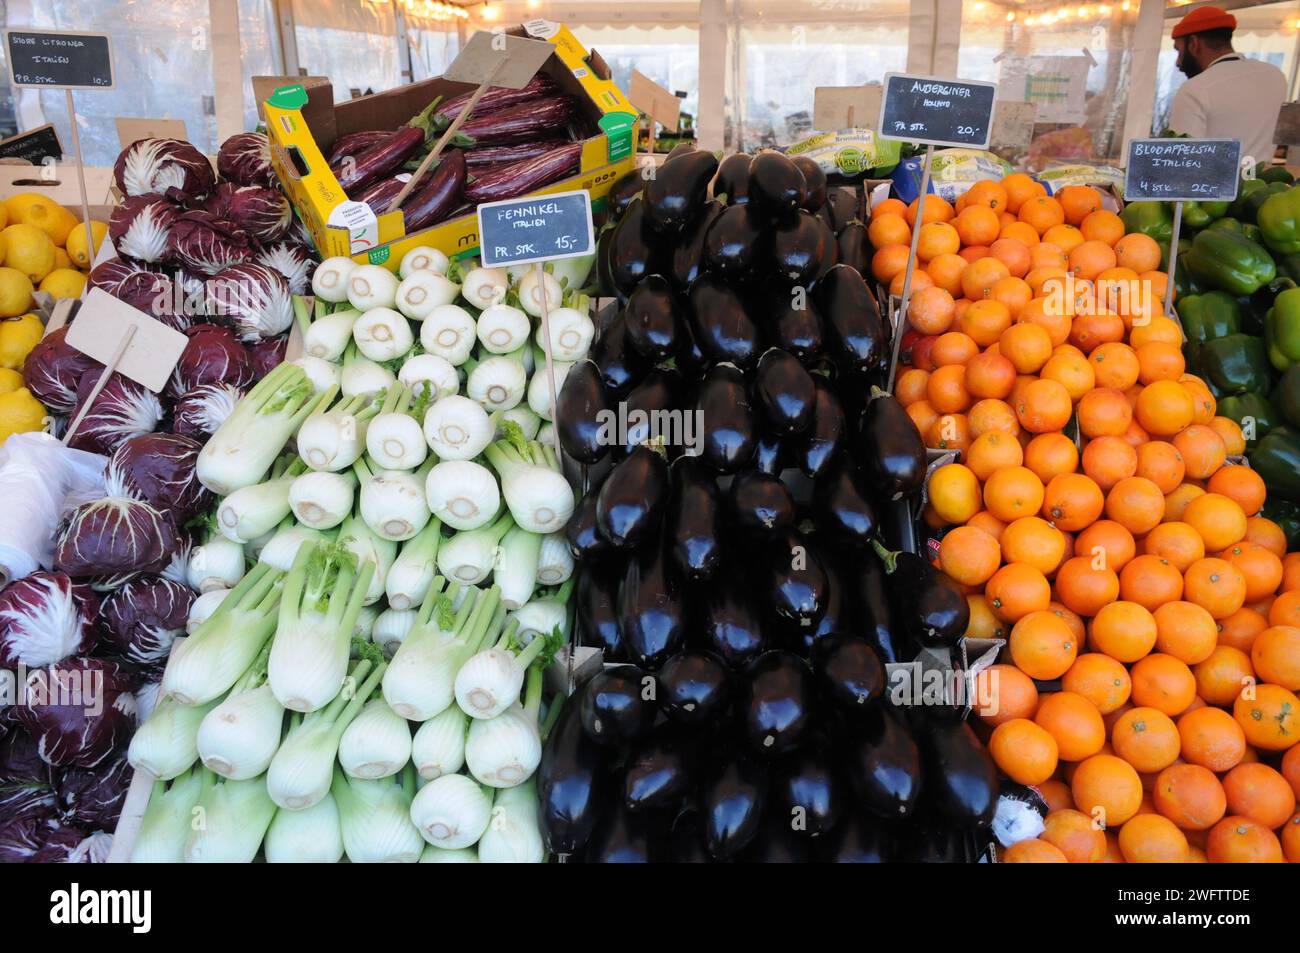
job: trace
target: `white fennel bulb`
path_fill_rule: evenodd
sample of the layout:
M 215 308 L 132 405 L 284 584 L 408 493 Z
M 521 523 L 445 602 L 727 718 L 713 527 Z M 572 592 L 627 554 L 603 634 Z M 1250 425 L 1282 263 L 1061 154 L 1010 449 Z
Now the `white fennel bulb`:
M 245 557 L 243 545 L 221 534 L 213 534 L 204 543 L 191 549 L 186 569 L 186 580 L 190 587 L 201 593 L 230 588 L 238 583 L 245 571 Z
M 496 478 L 490 470 L 471 460 L 451 460 L 439 462 L 429 471 L 425 485 L 426 502 L 432 514 L 452 529 L 462 531 L 477 529 L 495 518 L 500 510 L 501 497 Z
M 520 863 L 539 864 L 545 861 L 545 848 L 538 821 L 539 807 L 535 783 L 531 781 L 524 784 L 498 791 L 494 800 L 491 820 L 478 845 L 478 860 L 483 863 Z
M 380 648 L 387 658 L 392 658 L 416 622 L 418 614 L 417 609 L 395 609 L 390 607 L 379 614 L 374 623 L 371 633 L 371 641 Z
M 572 363 L 584 359 L 589 351 L 595 335 L 595 325 L 591 318 L 583 311 L 570 307 L 563 307 L 549 312 L 546 323 L 550 332 L 549 338 L 552 360 Z M 535 335 L 535 341 L 540 348 L 545 349 L 547 338 L 541 322 L 539 321 Z
M 556 635 L 545 638 L 535 638 L 520 650 L 516 635 L 518 624 L 512 619 L 496 644 L 479 652 L 466 661 L 457 673 L 454 686 L 456 700 L 462 710 L 473 718 L 486 719 L 495 718 L 518 700 L 528 668 L 535 660 L 558 651 L 560 640 Z
M 267 543 L 262 547 L 257 560 L 285 572 L 290 570 L 301 546 L 307 543 L 327 542 L 329 538 L 324 532 L 286 520 Z
M 489 719 L 471 719 L 465 747 L 466 764 L 471 774 L 482 783 L 495 788 L 508 788 L 522 783 L 531 777 L 540 762 L 541 754 L 541 742 L 535 713 L 516 704 L 497 716 Z
M 186 635 L 192 635 L 200 625 L 213 615 L 229 593 L 230 589 L 210 589 L 199 596 L 191 605 L 186 624 Z
M 345 729 L 339 745 L 339 762 L 345 773 L 352 777 L 370 779 L 384 778 L 395 774 L 410 761 L 412 749 L 411 731 L 406 720 L 392 710 L 383 698 L 377 697 L 368 701 L 356 718 Z
M 373 308 L 392 308 L 395 304 L 399 281 L 396 275 L 381 266 L 373 265 L 357 265 L 347 276 L 347 298 L 352 307 L 364 312 Z
M 319 394 L 340 386 L 342 382 L 342 374 L 340 368 L 335 364 L 316 356 L 304 354 L 291 363 L 295 366 L 302 369 L 306 375 L 314 392 Z
M 552 275 L 535 267 L 520 277 L 516 290 L 520 303 L 520 307 L 528 314 L 534 317 L 541 316 L 545 307 L 549 312 L 561 307 L 564 292 L 559 281 Z
M 350 778 L 341 771 L 335 771 L 331 790 L 339 807 L 342 837 L 347 858 L 354 863 L 416 863 L 423 850 L 423 840 L 412 819 L 411 808 L 415 794 L 415 772 L 410 766 L 395 776 L 375 780 Z
M 354 309 L 347 309 L 318 317 L 309 325 L 303 336 L 303 348 L 306 355 L 322 360 L 332 362 L 337 361 L 343 356 L 352 338 L 353 326 L 362 313 Z
M 487 413 L 480 404 L 466 397 L 452 395 L 441 398 L 428 408 L 423 424 L 423 431 L 430 449 L 442 460 L 470 460 L 479 455 L 491 442 L 494 428 Z
M 268 863 L 338 863 L 344 854 L 339 811 L 332 794 L 327 793 L 324 798 L 311 807 L 297 811 L 285 810 L 277 811 L 267 832 L 263 848 L 265 858 Z
M 184 860 L 188 863 L 250 863 L 255 858 L 275 813 L 276 806 L 268 795 L 266 779 L 260 777 L 246 781 L 223 779 L 205 789 L 195 808 L 196 815 L 203 818 L 203 824 L 193 824 L 185 845 Z
M 427 843 L 418 863 L 480 863 L 477 851 L 472 848 L 466 848 L 450 850 L 439 848 Z
M 421 532 L 403 544 L 385 579 L 385 591 L 390 609 L 397 610 L 415 609 L 422 603 L 436 574 L 436 554 L 441 541 L 442 522 L 435 516 Z
M 311 471 L 298 476 L 290 486 L 288 496 L 290 507 L 295 518 L 305 526 L 314 530 L 326 530 L 338 526 L 353 511 L 357 480 L 352 470 L 339 473 L 327 471 Z
M 432 401 L 458 392 L 460 383 L 456 368 L 442 356 L 430 353 L 424 353 L 407 358 L 398 371 L 398 381 L 418 395 L 422 389 L 419 385 L 427 382 L 431 388 L 430 393 Z
M 396 377 L 388 368 L 357 353 L 354 341 L 349 347 L 340 376 L 340 391 L 345 398 L 384 393 L 396 382 Z
M 465 748 L 469 718 L 456 705 L 451 705 L 439 714 L 423 722 L 418 729 L 412 742 L 411 758 L 420 776 L 427 782 L 447 774 L 457 774 L 465 764 Z
M 460 292 L 460 287 L 444 275 L 433 271 L 415 271 L 402 279 L 395 292 L 395 299 L 391 306 L 395 306 L 404 316 L 412 320 L 423 321 L 437 308 L 451 304 Z
M 517 355 L 493 355 L 476 364 L 468 375 L 466 383 L 466 396 L 481 404 L 489 411 L 505 411 L 519 405 L 526 395 L 528 387 L 527 372 Z
M 552 397 L 550 376 L 542 366 L 529 382 L 527 393 L 527 401 L 529 408 L 543 420 L 552 422 L 554 414 L 554 404 Z M 553 364 L 555 394 L 557 398 L 566 377 L 573 364 L 558 361 Z
M 445 274 L 448 269 L 450 262 L 447 255 L 440 251 L 428 246 L 417 246 L 406 253 L 401 260 L 398 273 L 402 279 L 409 277 L 411 273 L 419 271 L 430 271 Z
M 297 434 L 297 447 L 300 458 L 312 469 L 337 472 L 345 469 L 357 461 L 365 449 L 366 432 L 369 421 L 379 413 L 382 403 L 372 395 L 366 394 L 353 397 L 345 397 L 328 410 L 311 415 L 304 421 Z
M 378 362 L 390 361 L 403 356 L 410 350 L 414 342 L 414 336 L 407 318 L 391 307 L 377 307 L 363 313 L 353 325 L 352 333 L 359 350 L 365 357 Z
M 351 259 L 340 255 L 323 260 L 315 271 L 311 282 L 313 295 L 328 302 L 336 304 L 346 301 L 348 296 L 348 276 L 358 265 Z
M 189 835 L 194 816 L 193 812 L 206 788 L 215 783 L 214 776 L 197 767 L 168 784 L 162 780 L 155 782 L 129 857 L 132 863 L 180 863 L 184 861 L 185 844 Z
M 494 354 L 506 354 L 517 350 L 527 342 L 531 327 L 528 315 L 516 307 L 503 303 L 497 303 L 483 310 L 478 317 L 476 325 L 476 332 L 478 340 L 485 350 Z
M 537 584 L 544 586 L 554 586 L 563 584 L 572 576 L 575 564 L 574 559 L 566 538 L 561 531 L 543 536 L 537 571 Z
M 425 498 L 425 475 L 399 470 L 369 470 L 362 460 L 356 464 L 360 484 L 358 504 L 363 521 L 379 536 L 387 540 L 404 541 L 416 536 L 429 521 L 431 514 Z
M 149 718 L 138 728 L 131 740 L 128 750 L 128 760 L 133 767 L 146 772 L 161 780 L 170 780 L 189 770 L 198 758 L 196 740 L 200 723 L 208 712 L 217 705 L 215 700 L 200 705 L 183 706 L 171 698 L 161 698 Z
M 424 318 L 420 331 L 420 341 L 426 353 L 441 357 L 454 366 L 460 366 L 468 360 L 477 342 L 475 319 L 464 309 L 449 302 L 432 308 Z
M 410 817 L 425 841 L 443 849 L 466 848 L 476 843 L 486 830 L 491 818 L 491 798 L 479 784 L 464 775 L 454 774 L 443 776 L 431 781 L 418 791 L 411 803 Z
M 509 279 L 505 269 L 477 267 L 470 270 L 464 277 L 461 294 L 469 303 L 480 311 L 504 300 L 509 290 Z
M 199 725 L 196 740 L 197 754 L 206 768 L 221 776 L 239 780 L 254 778 L 265 772 L 280 744 L 285 709 L 274 696 L 266 680 L 266 660 L 270 650 L 264 650 L 261 656 L 232 688 L 228 696 L 206 714 Z

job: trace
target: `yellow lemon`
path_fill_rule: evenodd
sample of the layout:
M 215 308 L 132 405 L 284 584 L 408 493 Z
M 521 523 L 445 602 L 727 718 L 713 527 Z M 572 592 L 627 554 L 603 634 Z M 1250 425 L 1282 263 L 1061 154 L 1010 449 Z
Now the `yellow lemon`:
M 21 369 L 27 356 L 40 340 L 44 331 L 43 322 L 34 314 L 28 313 L 18 318 L 10 319 L 0 322 L 0 368 Z
M 4 201 L 0 201 L 0 231 L 9 224 L 9 215 L 7 205 Z
M 0 395 L 10 393 L 24 386 L 22 374 L 15 370 L 7 368 L 0 368 Z
M 56 268 L 48 274 L 39 286 L 39 290 L 51 294 L 55 299 L 70 298 L 79 298 L 87 281 L 87 276 L 74 268 Z
M 10 267 L 0 267 L 0 318 L 16 317 L 28 311 L 32 305 L 33 284 L 29 278 L 22 272 Z
M 54 267 L 54 257 L 55 245 L 46 233 L 34 225 L 22 223 L 10 225 L 2 231 L 6 241 L 6 253 L 4 265 L 22 272 L 34 283 L 40 282 Z
M 66 250 L 74 265 L 83 269 L 89 269 L 94 256 L 107 233 L 108 227 L 106 223 L 92 220 L 91 224 L 94 242 L 94 250 L 87 255 L 86 246 L 86 235 L 84 226 L 79 222 L 76 227 L 67 235 Z
M 71 259 L 64 248 L 56 247 L 55 252 L 55 259 L 54 270 L 73 268 L 75 267 Z
M 70 211 L 47 197 L 36 193 L 23 193 L 5 201 L 11 221 L 36 226 L 46 233 L 57 246 L 63 246 L 68 235 L 78 220 Z
M 8 437 L 16 433 L 36 431 L 43 428 L 47 415 L 45 408 L 24 386 L 11 392 L 0 394 L 0 446 L 6 441 Z

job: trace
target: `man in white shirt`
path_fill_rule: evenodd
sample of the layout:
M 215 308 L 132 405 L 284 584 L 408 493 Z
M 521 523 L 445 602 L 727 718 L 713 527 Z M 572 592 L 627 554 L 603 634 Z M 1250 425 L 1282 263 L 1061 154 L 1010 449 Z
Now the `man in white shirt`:
M 1275 149 L 1273 138 L 1279 110 L 1287 95 L 1287 79 L 1277 67 L 1257 60 L 1248 59 L 1233 50 L 1231 39 L 1237 22 L 1233 15 L 1213 5 L 1194 8 L 1173 28 L 1172 35 L 1178 55 L 1177 66 L 1188 78 L 1175 95 L 1168 122 L 1169 130 L 1195 138 L 1236 138 L 1242 141 L 1242 154 L 1260 162 L 1271 162 Z

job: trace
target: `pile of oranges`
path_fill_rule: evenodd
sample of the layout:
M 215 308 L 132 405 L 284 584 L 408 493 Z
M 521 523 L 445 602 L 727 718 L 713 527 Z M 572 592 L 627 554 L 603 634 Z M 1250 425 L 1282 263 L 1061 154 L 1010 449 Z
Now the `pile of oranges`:
M 1068 187 L 1051 196 L 1025 175 L 976 184 L 952 206 L 931 196 L 925 201 L 904 351 L 895 391 L 930 447 L 960 451 L 959 461 L 939 468 L 929 478 L 925 519 L 942 534 L 935 562 L 969 594 L 970 637 L 1006 639 L 1003 658 L 980 674 L 976 704 L 991 755 L 1004 775 L 1040 790 L 1050 806 L 1043 835 L 1007 848 L 1005 861 L 1300 861 L 1300 553 L 1288 554 L 1281 527 L 1258 514 L 1265 501 L 1264 481 L 1248 467 L 1228 461 L 1246 450 L 1238 423 L 1216 415 L 1216 401 L 1202 380 L 1185 372 L 1179 325 L 1164 313 L 1160 248 L 1145 235 L 1129 234 L 1092 187 Z M 875 278 L 900 289 L 916 207 L 886 201 L 872 215 Z M 1136 281 L 1150 293 L 1115 296 L 1103 290 Z

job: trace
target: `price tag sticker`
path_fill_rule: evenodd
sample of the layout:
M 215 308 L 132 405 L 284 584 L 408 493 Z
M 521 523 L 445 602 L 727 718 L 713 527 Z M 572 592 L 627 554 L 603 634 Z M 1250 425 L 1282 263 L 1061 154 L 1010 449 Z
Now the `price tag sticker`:
M 591 254 L 595 246 L 590 197 L 587 191 L 579 190 L 519 198 L 483 204 L 478 207 L 479 236 L 482 264 L 486 267 L 519 265 Z
M 1204 139 L 1157 138 L 1130 140 L 1124 198 L 1126 202 L 1138 200 L 1183 201 L 1231 201 L 1237 197 L 1241 143 L 1238 139 Z
M 997 84 L 987 82 L 945 79 L 897 73 L 886 73 L 877 133 L 883 137 L 937 146 L 988 148 Z
M 111 42 L 108 34 L 9 29 L 5 31 L 5 43 L 12 86 L 21 87 L 80 89 L 109 89 L 115 85 Z

